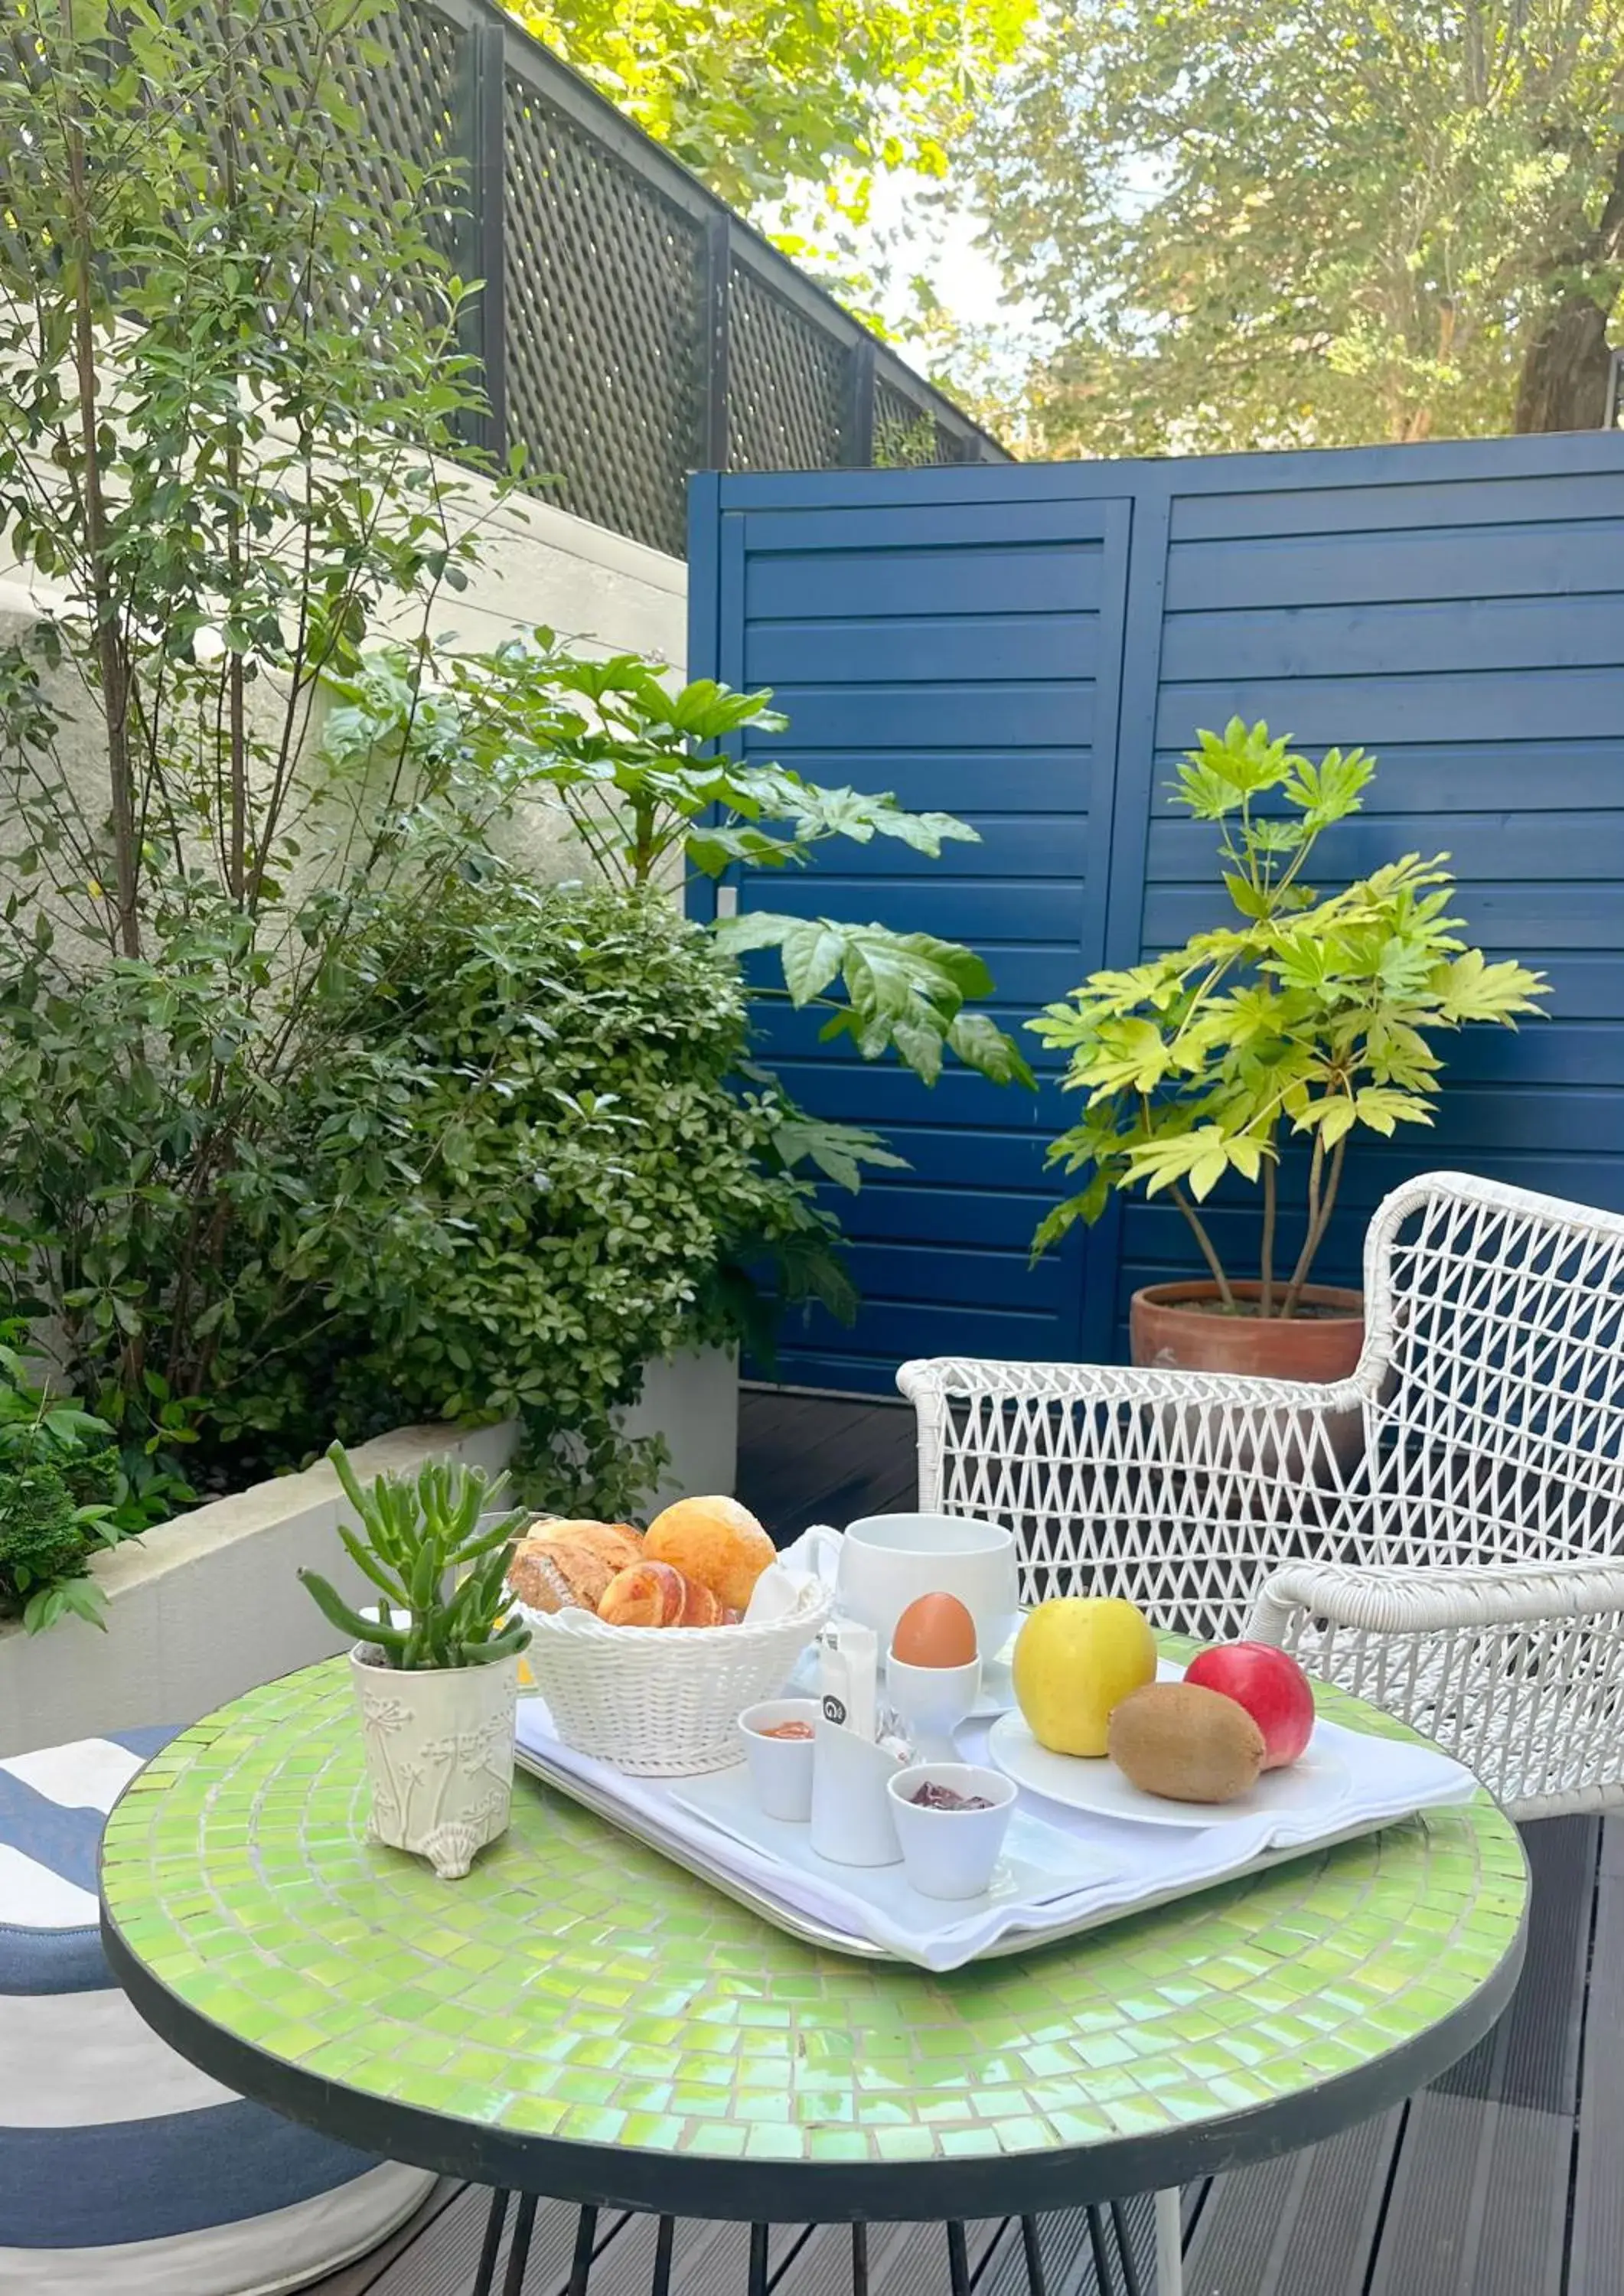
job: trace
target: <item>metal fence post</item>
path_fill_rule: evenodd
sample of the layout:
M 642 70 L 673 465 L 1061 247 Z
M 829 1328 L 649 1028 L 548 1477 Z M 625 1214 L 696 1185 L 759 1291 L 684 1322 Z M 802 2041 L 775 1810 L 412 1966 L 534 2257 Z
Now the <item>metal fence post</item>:
M 478 424 L 475 442 L 501 462 L 507 453 L 505 282 L 506 206 L 504 105 L 504 36 L 502 25 L 474 21 L 465 34 L 461 65 L 460 142 L 467 170 L 468 218 L 464 271 L 484 283 L 464 315 L 463 349 L 481 361 L 488 413 Z
M 875 339 L 865 332 L 852 347 L 848 362 L 848 402 L 842 430 L 841 463 L 849 467 L 872 467 L 874 452 L 877 365 Z
M 732 267 L 733 262 L 731 217 L 725 212 L 711 216 L 706 228 L 701 335 L 704 467 L 720 471 L 728 468 L 730 444 L 730 343 Z

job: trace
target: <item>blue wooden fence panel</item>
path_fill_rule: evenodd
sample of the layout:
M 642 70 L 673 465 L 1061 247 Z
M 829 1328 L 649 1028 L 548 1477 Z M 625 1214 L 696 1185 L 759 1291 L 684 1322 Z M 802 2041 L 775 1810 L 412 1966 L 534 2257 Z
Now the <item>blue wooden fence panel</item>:
M 1590 433 L 1559 439 L 1180 462 L 700 479 L 693 504 L 693 668 L 774 686 L 792 721 L 782 754 L 816 778 L 884 788 L 970 818 L 984 840 L 931 865 L 896 851 L 849 849 L 796 882 L 743 880 L 742 905 L 876 916 L 972 941 L 989 959 L 1006 1023 L 1023 1018 L 1093 969 L 1177 940 L 1218 914 L 1211 831 L 1182 820 L 1167 799 L 1173 765 L 1199 727 L 1260 715 L 1310 750 L 1363 742 L 1381 758 L 1368 810 L 1325 841 L 1324 882 L 1409 850 L 1449 852 L 1472 937 L 1548 972 L 1551 1017 L 1515 1034 L 1478 1029 L 1450 1044 L 1439 1126 L 1349 1157 L 1345 1208 L 1323 1256 L 1327 1280 L 1356 1277 L 1364 1219 L 1383 1191 L 1409 1171 L 1449 1163 L 1624 1210 L 1624 438 Z M 850 1334 L 822 1318 L 790 1335 L 781 1375 L 810 1385 L 884 1390 L 903 1355 L 943 1351 L 1058 1357 L 1119 1352 L 1128 1291 L 1193 1267 L 1177 1212 L 1140 1204 L 1029 1271 L 1026 1239 L 1053 1188 L 1040 1151 L 1066 1112 L 1052 1080 L 1035 1099 L 949 1074 L 931 1095 L 906 1077 L 816 1046 L 810 1028 L 781 1022 L 767 1045 L 808 1104 L 885 1128 L 915 1168 L 871 1186 L 847 1213 L 865 1308 Z M 1255 1244 L 1255 1211 L 1243 1192 L 1215 1208 L 1214 1231 L 1240 1263 Z

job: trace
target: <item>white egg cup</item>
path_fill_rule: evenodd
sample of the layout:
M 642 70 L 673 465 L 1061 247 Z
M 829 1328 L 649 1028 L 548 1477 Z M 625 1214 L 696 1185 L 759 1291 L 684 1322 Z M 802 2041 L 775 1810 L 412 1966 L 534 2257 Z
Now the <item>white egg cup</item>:
M 891 1650 L 887 1655 L 886 1676 L 889 1702 L 905 1726 L 923 1759 L 948 1761 L 957 1759 L 953 1733 L 974 1709 L 981 1688 L 980 1655 L 957 1667 L 925 1667 L 901 1662 Z

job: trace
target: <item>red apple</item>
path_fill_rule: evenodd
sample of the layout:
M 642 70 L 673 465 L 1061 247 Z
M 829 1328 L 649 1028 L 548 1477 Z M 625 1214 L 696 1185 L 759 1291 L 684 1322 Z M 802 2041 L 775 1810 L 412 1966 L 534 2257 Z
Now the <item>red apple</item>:
M 1251 1641 L 1241 1641 L 1205 1649 L 1187 1667 L 1184 1680 L 1230 1697 L 1251 1716 L 1265 1739 L 1265 1771 L 1293 1763 L 1306 1749 L 1316 1718 L 1313 1694 L 1306 1675 L 1292 1657 L 1272 1644 Z

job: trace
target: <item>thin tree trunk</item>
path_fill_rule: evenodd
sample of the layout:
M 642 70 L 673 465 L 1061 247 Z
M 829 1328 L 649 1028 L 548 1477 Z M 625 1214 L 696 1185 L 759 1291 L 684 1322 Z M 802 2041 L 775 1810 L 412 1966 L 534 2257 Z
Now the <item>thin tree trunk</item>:
M 1347 1145 L 1346 1136 L 1333 1149 L 1322 1194 L 1316 1192 L 1309 1228 L 1282 1311 L 1283 1318 L 1291 1317 L 1298 1305 L 1314 1261 L 1327 1230 L 1335 1205 Z
M 1259 1312 L 1260 1318 L 1268 1319 L 1274 1313 L 1274 1254 L 1277 1212 L 1277 1175 L 1274 1157 L 1266 1152 L 1263 1162 L 1263 1211 L 1259 1263 Z
M 1176 1185 L 1170 1191 L 1174 1201 L 1187 1222 L 1218 1291 L 1221 1302 L 1226 1308 L 1233 1309 L 1235 1304 L 1231 1285 L 1206 1229 L 1184 1191 Z
M 75 272 L 74 339 L 77 398 L 84 467 L 86 538 L 106 730 L 119 946 L 123 956 L 134 958 L 142 955 L 138 912 L 138 845 L 129 736 L 129 696 L 126 661 L 120 646 L 118 610 L 107 562 L 108 530 L 102 478 L 96 353 L 92 282 L 94 257 L 86 152 L 82 132 L 76 124 L 68 131 L 67 148 Z M 74 37 L 71 7 L 67 20 L 70 39 Z
M 1619 268 L 1624 262 L 1624 147 L 1615 153 L 1609 190 L 1595 226 L 1552 268 L 1565 283 L 1552 298 L 1526 351 L 1514 414 L 1514 428 L 1520 434 L 1596 429 L 1604 422 L 1609 365 L 1608 324 L 1620 289 Z

